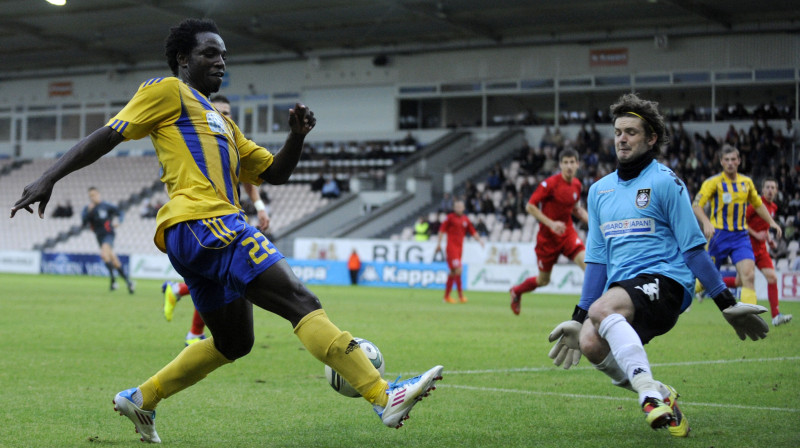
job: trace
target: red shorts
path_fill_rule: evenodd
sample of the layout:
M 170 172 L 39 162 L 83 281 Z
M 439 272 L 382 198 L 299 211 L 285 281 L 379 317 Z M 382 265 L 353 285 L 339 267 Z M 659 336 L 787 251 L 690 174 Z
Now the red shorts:
M 567 258 L 572 259 L 581 252 L 586 250 L 584 244 L 573 227 L 572 229 L 567 229 L 563 235 L 556 237 L 549 231 L 547 236 L 541 230 L 538 234 L 535 252 L 538 262 L 538 267 L 540 271 L 551 272 L 553 266 L 556 262 L 561 254 L 565 255 Z
M 462 252 L 461 248 L 454 250 L 448 248 L 446 255 L 446 259 L 448 266 L 450 270 L 454 270 L 462 267 L 461 259 L 462 257 Z
M 752 247 L 755 258 L 755 263 L 758 269 L 762 270 L 765 269 L 774 269 L 774 265 L 772 260 L 769 254 L 766 241 L 760 241 L 751 237 L 750 238 Z

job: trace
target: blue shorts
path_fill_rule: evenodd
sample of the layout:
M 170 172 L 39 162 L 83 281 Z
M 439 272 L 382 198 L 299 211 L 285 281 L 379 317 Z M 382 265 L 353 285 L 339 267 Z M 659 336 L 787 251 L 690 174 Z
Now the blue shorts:
M 101 246 L 105 243 L 106 243 L 113 248 L 115 238 L 115 234 L 109 233 L 96 234 L 95 235 L 98 242 L 98 245 Z
M 243 296 L 247 286 L 253 279 L 272 265 L 284 257 L 266 237 L 256 228 L 248 224 L 244 213 L 235 213 L 218 217 L 182 222 L 168 228 L 165 233 L 165 241 L 168 256 L 175 270 L 182 276 L 187 285 L 196 309 L 201 312 L 213 311 Z
M 718 269 L 726 260 L 729 256 L 734 265 L 740 261 L 746 259 L 755 260 L 755 257 L 747 230 L 739 231 L 729 231 L 717 229 L 709 242 L 708 249 L 709 254 Z

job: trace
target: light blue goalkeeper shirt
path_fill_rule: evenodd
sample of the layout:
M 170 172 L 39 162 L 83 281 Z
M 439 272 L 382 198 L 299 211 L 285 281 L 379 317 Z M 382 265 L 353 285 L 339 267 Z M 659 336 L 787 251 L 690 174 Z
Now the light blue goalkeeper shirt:
M 588 211 L 589 217 L 585 261 L 589 263 L 605 264 L 607 268 L 607 280 L 604 290 L 613 282 L 630 279 L 642 273 L 664 275 L 680 283 L 685 289 L 682 311 L 691 304 L 694 288 L 694 276 L 685 263 L 681 253 L 707 243 L 692 210 L 688 192 L 684 184 L 670 169 L 654 160 L 634 179 L 622 182 L 616 171 L 602 178 L 591 186 L 588 196 Z

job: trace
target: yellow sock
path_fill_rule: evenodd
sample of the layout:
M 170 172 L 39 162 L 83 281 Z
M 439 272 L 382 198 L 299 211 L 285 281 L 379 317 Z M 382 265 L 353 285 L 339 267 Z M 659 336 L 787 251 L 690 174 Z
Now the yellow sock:
M 757 304 L 757 300 L 756 293 L 754 289 L 743 287 L 742 286 L 740 295 L 741 299 L 741 302 L 749 304 Z
M 700 294 L 704 292 L 704 288 L 702 284 L 699 280 L 700 279 L 696 279 L 695 286 L 695 292 L 696 294 Z
M 196 383 L 207 376 L 211 372 L 217 368 L 232 361 L 227 359 L 215 348 L 212 337 L 187 346 L 177 357 L 139 387 L 143 397 L 142 409 L 153 410 L 161 399 L 166 398 Z
M 355 341 L 349 332 L 343 332 L 334 325 L 328 318 L 323 309 L 313 311 L 302 318 L 293 331 L 311 354 L 337 372 L 370 403 L 385 406 L 387 402 L 386 389 L 388 384 L 380 375 Z

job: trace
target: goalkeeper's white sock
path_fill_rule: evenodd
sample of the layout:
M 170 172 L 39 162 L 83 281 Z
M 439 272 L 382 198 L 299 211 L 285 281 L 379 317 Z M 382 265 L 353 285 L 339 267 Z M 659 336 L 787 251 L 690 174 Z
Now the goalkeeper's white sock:
M 632 387 L 639 395 L 639 403 L 643 403 L 646 397 L 656 398 L 661 396 L 657 382 L 653 379 L 648 359 L 640 338 L 633 328 L 621 314 L 614 313 L 608 316 L 599 324 L 599 335 L 608 342 L 613 356 L 629 380 Z
M 624 371 L 619 366 L 614 358 L 613 353 L 609 353 L 605 359 L 598 364 L 592 364 L 595 368 L 610 377 L 613 385 L 627 389 L 635 392 L 628 379 Z

